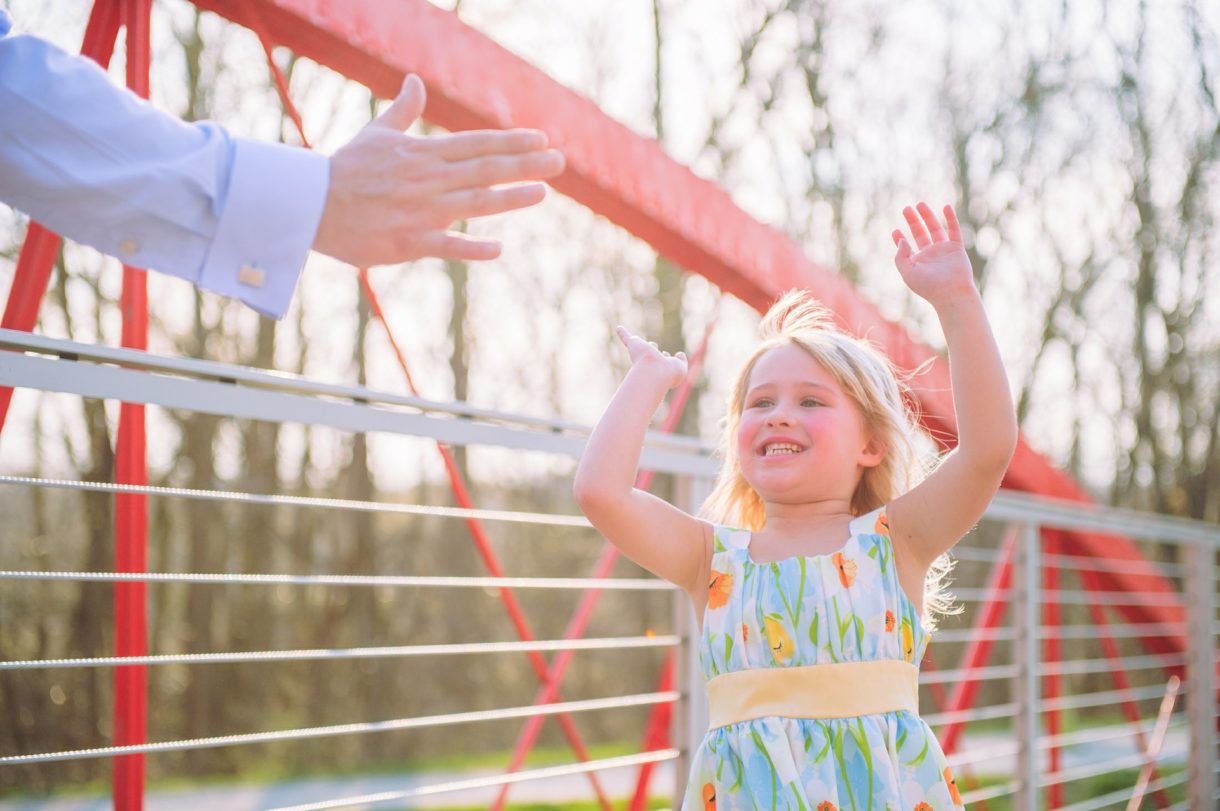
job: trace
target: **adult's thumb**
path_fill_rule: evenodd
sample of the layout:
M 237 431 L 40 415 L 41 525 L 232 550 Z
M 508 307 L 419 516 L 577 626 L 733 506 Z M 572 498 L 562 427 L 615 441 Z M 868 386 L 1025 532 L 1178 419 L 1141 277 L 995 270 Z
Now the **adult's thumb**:
M 425 88 L 421 79 L 414 74 L 408 74 L 405 78 L 398 97 L 371 124 L 391 128 L 401 132 L 406 130 L 423 112 L 426 100 Z

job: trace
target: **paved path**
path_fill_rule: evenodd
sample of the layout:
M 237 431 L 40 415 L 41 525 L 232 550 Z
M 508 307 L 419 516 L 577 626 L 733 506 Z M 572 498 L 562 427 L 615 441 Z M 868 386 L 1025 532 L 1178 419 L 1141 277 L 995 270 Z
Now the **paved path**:
M 363 777 L 306 779 L 261 786 L 232 785 L 150 792 L 145 801 L 145 811 L 256 811 L 357 796 L 399 791 L 496 773 L 491 770 L 477 772 L 382 775 Z M 521 802 L 555 803 L 591 797 L 587 781 L 583 774 L 514 785 L 510 799 Z M 1115 760 L 1136 753 L 1134 742 L 1125 738 L 1078 745 L 1065 751 L 1060 768 L 1070 768 Z M 82 797 L 42 800 L 0 800 L 0 811 L 105 811 L 110 808 L 109 797 Z M 381 808 L 441 808 L 449 806 L 486 807 L 495 798 L 496 788 L 454 792 L 375 806 Z M 628 797 L 634 788 L 637 771 L 634 766 L 601 773 L 602 781 L 610 797 Z M 1188 749 L 1187 729 L 1175 729 L 1167 736 L 1162 762 L 1184 763 Z M 674 785 L 673 763 L 658 764 L 652 783 L 653 795 L 666 796 Z M 1010 738 L 999 735 L 976 735 L 963 738 L 963 751 L 1000 745 Z M 989 761 L 985 766 L 986 774 L 1011 773 L 1016 763 L 1012 756 Z M 374 806 L 349 806 L 349 808 L 373 808 Z

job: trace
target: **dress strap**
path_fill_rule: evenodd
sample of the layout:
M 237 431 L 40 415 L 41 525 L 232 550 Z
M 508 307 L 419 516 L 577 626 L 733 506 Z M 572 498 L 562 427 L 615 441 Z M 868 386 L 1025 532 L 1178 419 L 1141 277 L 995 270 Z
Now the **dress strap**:
M 744 549 L 748 547 L 751 535 L 750 531 L 721 525 L 713 525 L 713 553 Z
M 852 536 L 863 534 L 875 534 L 889 536 L 889 530 L 887 513 L 888 505 L 884 505 L 869 512 L 856 517 L 850 522 L 849 529 Z
M 918 669 L 910 663 L 896 660 L 878 660 L 791 667 L 765 667 L 734 671 L 715 676 L 708 681 L 709 727 L 714 728 L 765 717 L 809 718 L 813 719 L 846 718 L 900 711 L 918 712 Z

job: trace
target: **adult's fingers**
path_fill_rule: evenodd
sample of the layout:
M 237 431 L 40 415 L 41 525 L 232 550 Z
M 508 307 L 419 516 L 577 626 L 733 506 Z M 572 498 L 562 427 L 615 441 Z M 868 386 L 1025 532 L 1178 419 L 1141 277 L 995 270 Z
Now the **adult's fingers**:
M 488 216 L 534 205 L 545 199 L 546 187 L 540 183 L 525 184 L 493 189 L 482 188 L 453 191 L 439 196 L 433 206 L 433 211 L 441 221 L 450 222 L 476 217 Z
M 443 163 L 436 169 L 435 184 L 440 191 L 481 188 L 525 181 L 545 180 L 562 172 L 564 164 L 562 156 L 555 150 L 544 150 L 512 155 L 487 156 L 450 163 Z
M 944 210 L 948 232 L 949 239 L 956 242 L 961 243 L 962 239 L 960 225 L 952 205 L 945 205 Z
M 420 140 L 420 146 L 431 153 L 450 161 L 459 161 L 486 155 L 519 153 L 544 149 L 548 142 L 546 134 L 540 130 L 528 129 L 511 129 L 507 130 L 474 130 L 433 136 Z
M 421 236 L 416 244 L 420 255 L 445 259 L 474 261 L 494 259 L 501 254 L 501 245 L 498 241 L 476 239 L 464 234 L 453 232 L 432 231 Z
M 389 128 L 399 132 L 406 131 L 422 113 L 426 102 L 426 92 L 422 80 L 414 74 L 408 74 L 405 78 L 399 94 L 389 107 L 371 122 L 370 126 L 375 126 Z
M 928 229 L 930 237 L 933 242 L 940 242 L 945 240 L 945 232 L 929 205 L 924 202 L 919 202 L 917 209 Z
M 916 246 L 921 249 L 931 244 L 931 240 L 923 223 L 916 211 L 912 208 L 908 206 L 903 209 L 903 215 L 910 229 L 915 242 Z

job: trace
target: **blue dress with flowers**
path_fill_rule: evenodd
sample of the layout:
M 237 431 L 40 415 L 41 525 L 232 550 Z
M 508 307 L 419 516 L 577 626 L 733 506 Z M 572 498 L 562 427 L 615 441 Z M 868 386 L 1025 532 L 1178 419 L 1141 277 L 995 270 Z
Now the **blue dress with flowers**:
M 893 659 L 919 664 L 929 640 L 915 608 L 899 584 L 884 508 L 853 519 L 847 543 L 835 554 L 795 557 L 758 565 L 749 558 L 750 532 L 717 526 L 714 531 L 710 583 L 699 652 L 704 678 L 745 669 Z M 840 719 L 759 718 L 710 730 L 695 753 L 683 811 L 736 811 L 740 809 L 807 809 L 811 811 L 951 811 L 964 808 L 939 743 L 925 721 L 909 711 L 899 711 Z

